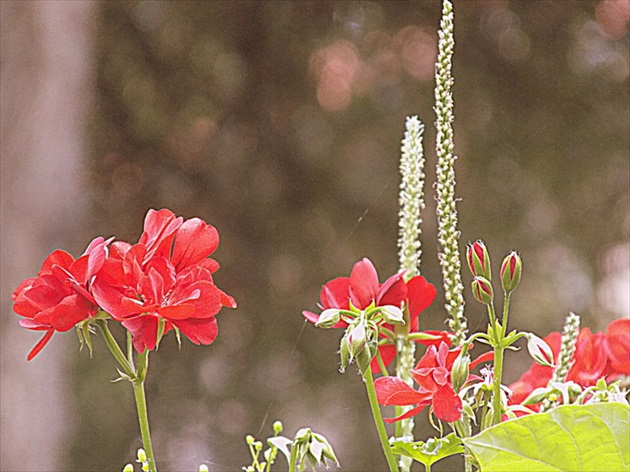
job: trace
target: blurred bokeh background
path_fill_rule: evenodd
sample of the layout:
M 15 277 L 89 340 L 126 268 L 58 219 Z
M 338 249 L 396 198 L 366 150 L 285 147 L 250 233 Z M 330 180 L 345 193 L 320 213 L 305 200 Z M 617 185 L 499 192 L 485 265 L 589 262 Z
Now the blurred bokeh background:
M 219 338 L 210 348 L 184 342 L 180 351 L 171 335 L 152 356 L 148 384 L 149 414 L 160 471 L 194 470 L 204 462 L 214 471 L 237 471 L 249 461 L 244 435 L 268 436 L 274 419 L 282 419 L 287 436 L 306 425 L 330 438 L 345 471 L 385 470 L 361 380 L 351 369 L 343 376 L 338 371 L 338 332 L 319 330 L 303 321 L 301 310 L 315 310 L 321 285 L 331 278 L 348 274 L 357 259 L 371 257 L 383 279 L 397 271 L 398 158 L 406 115 L 416 114 L 426 123 L 427 205 L 424 215 L 422 273 L 440 289 L 433 182 L 435 174 L 433 84 L 440 2 L 308 2 L 244 1 L 189 2 L 135 1 L 1 1 L 1 33 L 2 293 L 1 297 L 2 373 L 1 471 L 114 471 L 131 461 L 140 442 L 131 388 L 125 382 L 115 383 L 115 364 L 99 338 L 91 360 L 72 332 L 57 335 L 36 359 L 27 364 L 25 356 L 40 336 L 18 327 L 9 297 L 20 280 L 36 274 L 44 257 L 59 246 L 78 256 L 96 234 L 135 242 L 147 209 L 166 207 L 185 217 L 199 216 L 218 228 L 222 239 L 216 257 L 222 266 L 216 283 L 239 301 L 239 309 L 219 314 Z M 543 334 L 560 329 L 570 309 L 581 315 L 584 325 L 601 331 L 611 319 L 629 315 L 630 244 L 629 185 L 629 4 L 628 0 L 546 1 L 455 1 L 455 129 L 461 245 L 481 237 L 489 245 L 495 269 L 509 249 L 518 249 L 524 261 L 523 282 L 513 297 L 512 326 Z M 422 329 L 442 329 L 445 316 L 441 295 L 421 319 Z M 515 381 L 530 362 L 521 351 L 508 356 L 507 382 Z M 467 315 L 472 330 L 484 327 L 484 312 L 467 291 Z M 417 437 L 435 434 L 420 414 Z M 458 460 L 441 464 L 441 471 L 458 469 Z

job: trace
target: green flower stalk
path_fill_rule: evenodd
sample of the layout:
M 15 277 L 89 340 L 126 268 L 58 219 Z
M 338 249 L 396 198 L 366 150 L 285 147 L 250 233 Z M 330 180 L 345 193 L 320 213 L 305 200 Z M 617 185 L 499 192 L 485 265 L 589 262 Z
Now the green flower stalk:
M 561 338 L 561 347 L 557 363 L 552 376 L 547 385 L 550 386 L 555 383 L 561 383 L 566 382 L 568 373 L 572 365 L 572 361 L 576 348 L 576 344 L 580 329 L 580 317 L 571 311 L 569 315 L 566 319 Z M 557 405 L 557 401 L 552 401 L 546 398 L 541 405 L 541 412 L 547 411 Z
M 405 278 L 407 280 L 420 274 L 421 246 L 420 236 L 421 232 L 421 213 L 425 206 L 424 197 L 424 167 L 423 138 L 424 126 L 416 116 L 406 118 L 406 129 L 401 147 L 401 154 L 400 167 L 401 178 L 399 200 L 400 205 L 399 222 L 399 253 L 400 269 L 406 271 Z M 396 375 L 409 385 L 413 387 L 413 379 L 410 372 L 415 363 L 415 343 L 401 336 L 396 342 L 397 356 Z M 396 423 L 396 436 L 413 438 L 414 418 L 409 418 Z M 409 457 L 401 455 L 399 464 L 402 471 L 406 472 L 410 470 L 413 460 Z M 403 333 L 408 333 L 409 327 L 409 312 L 405 310 L 405 325 L 401 326 Z M 397 407 L 400 411 L 397 416 L 410 407 Z
M 570 368 L 572 364 L 572 359 L 575 353 L 577 337 L 578 337 L 580 329 L 580 317 L 571 311 L 566 319 L 561 339 L 561 348 L 558 360 L 557 366 L 554 371 L 551 381 L 556 382 L 565 382 Z
M 419 269 L 421 257 L 420 227 L 422 222 L 421 211 L 425 208 L 424 195 L 424 167 L 425 161 L 423 151 L 423 138 L 424 126 L 415 115 L 406 119 L 406 131 L 402 142 L 400 168 L 401 178 L 399 200 L 400 205 L 399 222 L 399 258 L 401 270 L 408 270 L 405 276 L 407 280 L 421 273 Z
M 455 178 L 454 165 L 456 158 L 453 152 L 453 105 L 452 92 L 453 78 L 451 73 L 454 44 L 452 3 L 448 0 L 444 0 L 439 35 L 435 93 L 436 105 L 436 149 L 438 158 L 437 171 L 437 195 L 438 237 L 441 248 L 439 256 L 443 274 L 447 310 L 452 319 L 448 322 L 455 335 L 453 340 L 455 345 L 461 345 L 467 335 L 467 325 L 464 312 L 463 286 L 461 279 L 461 264 L 458 246 L 459 234 L 457 227 L 457 214 L 455 196 Z

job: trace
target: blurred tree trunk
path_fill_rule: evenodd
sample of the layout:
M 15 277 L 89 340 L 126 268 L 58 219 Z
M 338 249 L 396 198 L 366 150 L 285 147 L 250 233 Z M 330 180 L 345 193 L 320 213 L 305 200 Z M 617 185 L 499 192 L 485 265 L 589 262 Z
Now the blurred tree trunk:
M 74 333 L 55 335 L 52 341 L 36 359 L 27 364 L 26 355 L 42 335 L 18 327 L 18 317 L 12 314 L 11 292 L 21 280 L 36 274 L 44 257 L 56 247 L 64 247 L 76 253 L 86 241 L 76 242 L 85 207 L 82 189 L 86 131 L 85 123 L 92 94 L 92 40 L 96 2 L 36 2 L 6 1 L 0 7 L 0 87 L 1 219 L 1 315 L 0 319 L 2 355 L 1 362 L 1 470 L 63 471 L 64 440 L 72 422 L 68 399 L 70 382 L 64 370 L 63 354 Z

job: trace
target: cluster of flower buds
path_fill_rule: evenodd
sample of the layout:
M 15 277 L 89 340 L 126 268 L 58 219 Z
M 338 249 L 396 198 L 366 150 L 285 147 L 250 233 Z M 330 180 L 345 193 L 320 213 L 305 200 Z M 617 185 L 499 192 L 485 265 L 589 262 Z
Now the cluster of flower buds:
M 344 372 L 347 366 L 355 360 L 361 372 L 365 373 L 370 366 L 371 361 L 376 355 L 378 351 L 378 327 L 375 322 L 361 316 L 354 319 L 350 324 L 341 340 L 340 347 L 341 364 L 340 371 Z
M 307 461 L 313 470 L 318 466 L 323 465 L 328 469 L 328 460 L 333 461 L 339 466 L 339 462 L 335 454 L 331 445 L 323 435 L 314 432 L 309 428 L 302 428 L 296 434 L 293 440 L 280 436 L 267 439 L 269 443 L 283 453 L 289 462 L 289 470 L 297 470 L 301 471 L 305 470 Z
M 468 245 L 467 252 L 467 262 L 470 270 L 474 277 L 472 284 L 472 289 L 475 299 L 484 304 L 489 305 L 493 302 L 494 294 L 491 282 L 491 269 L 489 252 L 483 241 L 479 240 Z M 515 251 L 511 251 L 505 258 L 502 263 L 500 270 L 500 276 L 502 288 L 506 294 L 511 293 L 516 287 L 520 280 L 522 269 L 522 262 L 520 257 Z

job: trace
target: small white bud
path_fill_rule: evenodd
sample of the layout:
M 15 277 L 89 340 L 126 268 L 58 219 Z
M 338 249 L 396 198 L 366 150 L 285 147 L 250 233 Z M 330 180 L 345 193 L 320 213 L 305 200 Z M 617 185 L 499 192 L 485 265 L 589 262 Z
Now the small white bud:
M 392 324 L 404 324 L 404 315 L 402 310 L 398 307 L 391 305 L 386 305 L 381 308 L 381 313 L 385 321 Z
M 339 322 L 340 318 L 340 311 L 334 308 L 330 308 L 325 310 L 321 313 L 319 318 L 315 325 L 315 326 L 323 328 L 330 328 Z

